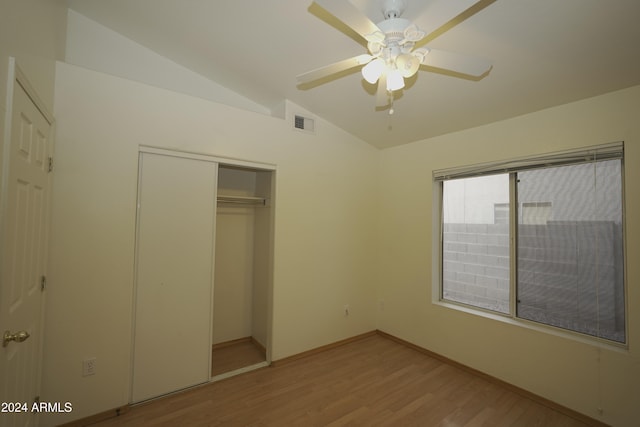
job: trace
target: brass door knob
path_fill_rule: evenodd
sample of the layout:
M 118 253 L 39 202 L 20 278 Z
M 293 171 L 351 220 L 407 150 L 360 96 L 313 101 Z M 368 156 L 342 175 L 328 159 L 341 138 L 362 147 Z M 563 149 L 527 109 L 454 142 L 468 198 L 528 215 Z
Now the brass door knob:
M 3 341 L 3 347 L 7 346 L 9 342 L 13 341 L 18 342 L 22 342 L 29 338 L 30 334 L 28 332 L 24 331 L 20 331 L 13 334 L 11 334 L 8 330 L 4 332 Z

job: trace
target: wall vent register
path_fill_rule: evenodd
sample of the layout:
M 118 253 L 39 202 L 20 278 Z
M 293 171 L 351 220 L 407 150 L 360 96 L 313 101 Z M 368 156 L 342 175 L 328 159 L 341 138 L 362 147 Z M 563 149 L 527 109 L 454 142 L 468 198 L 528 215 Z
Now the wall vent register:
M 294 115 L 294 128 L 300 130 L 305 131 L 310 133 L 314 133 L 315 128 L 313 119 L 299 115 Z

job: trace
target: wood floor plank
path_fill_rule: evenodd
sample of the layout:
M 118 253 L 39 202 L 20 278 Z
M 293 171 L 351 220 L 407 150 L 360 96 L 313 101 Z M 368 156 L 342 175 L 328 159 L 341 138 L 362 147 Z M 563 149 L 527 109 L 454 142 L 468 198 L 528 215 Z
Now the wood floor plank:
M 215 345 L 212 349 L 212 360 L 211 375 L 213 376 L 225 373 L 262 362 L 266 361 L 266 355 L 263 348 L 259 347 L 256 343 L 249 338 L 233 341 L 232 342 Z
M 341 426 L 345 425 L 474 427 L 485 426 L 546 426 L 581 427 L 587 424 L 542 405 L 497 384 L 379 335 L 374 335 L 273 367 L 257 370 L 131 408 L 125 415 L 95 424 L 101 427 L 124 426 L 148 427 L 153 426 L 273 426 Z

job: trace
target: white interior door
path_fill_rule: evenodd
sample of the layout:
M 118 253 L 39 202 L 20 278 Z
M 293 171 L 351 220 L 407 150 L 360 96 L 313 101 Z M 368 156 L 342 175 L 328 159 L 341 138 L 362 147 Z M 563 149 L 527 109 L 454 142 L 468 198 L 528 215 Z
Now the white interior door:
M 150 153 L 141 153 L 140 164 L 136 282 L 136 300 L 132 386 L 132 402 L 138 402 L 208 381 L 210 375 L 214 232 L 216 196 L 217 164 L 209 161 Z
M 35 425 L 34 413 L 30 413 L 31 406 L 38 393 L 41 355 L 43 297 L 41 287 L 41 280 L 45 273 L 46 263 L 48 201 L 49 189 L 50 122 L 37 107 L 20 84 L 14 84 L 13 91 L 12 116 L 10 125 L 9 152 L 8 172 L 1 188 L 7 195 L 3 201 L 2 224 L 2 258 L 0 278 L 0 333 L 3 337 L 0 353 L 0 402 L 27 403 L 29 411 L 25 414 L 7 413 L 0 414 L 0 425 Z

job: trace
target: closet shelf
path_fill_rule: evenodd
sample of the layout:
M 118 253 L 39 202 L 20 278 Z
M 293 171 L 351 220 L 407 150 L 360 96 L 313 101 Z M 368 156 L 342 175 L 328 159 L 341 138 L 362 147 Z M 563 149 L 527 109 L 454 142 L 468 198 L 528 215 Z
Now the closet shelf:
M 217 203 L 240 205 L 253 206 L 263 207 L 268 206 L 268 199 L 259 197 L 249 196 L 243 196 L 221 195 L 217 195 Z

